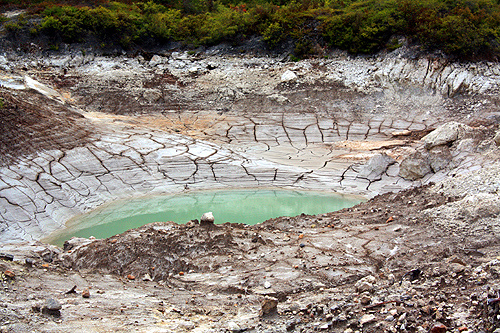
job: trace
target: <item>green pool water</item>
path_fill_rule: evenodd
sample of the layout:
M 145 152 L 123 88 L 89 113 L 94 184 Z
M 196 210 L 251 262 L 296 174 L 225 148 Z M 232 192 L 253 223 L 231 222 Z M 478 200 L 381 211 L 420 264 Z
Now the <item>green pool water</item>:
M 46 241 L 61 246 L 64 242 L 72 237 L 86 237 L 107 238 L 132 228 L 136 228 L 151 222 L 172 221 L 179 223 L 185 223 L 191 220 L 200 218 L 203 213 L 211 211 L 215 218 L 215 223 L 235 222 L 249 224 L 256 224 L 275 217 L 284 216 L 296 216 L 302 213 L 309 214 L 319 214 L 334 211 L 353 206 L 363 201 L 361 198 L 344 196 L 337 194 L 318 192 L 267 189 L 259 190 L 225 190 L 192 192 L 176 195 L 138 198 L 125 201 L 118 201 L 101 207 L 93 211 L 68 221 L 66 229 L 48 237 Z

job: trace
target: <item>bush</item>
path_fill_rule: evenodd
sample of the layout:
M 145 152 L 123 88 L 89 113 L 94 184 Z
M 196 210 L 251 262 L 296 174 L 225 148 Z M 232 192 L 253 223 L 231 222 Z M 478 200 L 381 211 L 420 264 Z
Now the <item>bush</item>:
M 358 2 L 354 3 L 342 11 L 336 11 L 329 17 L 325 19 L 321 28 L 324 36 L 331 46 L 347 50 L 353 53 L 370 53 L 375 52 L 383 48 L 387 43 L 392 35 L 397 32 L 395 8 L 387 5 L 387 3 L 370 0 L 368 1 Z
M 422 45 L 429 50 L 439 49 L 448 54 L 464 58 L 485 57 L 496 57 L 500 48 L 500 4 L 493 0 L 253 0 L 249 3 L 238 0 L 170 0 L 109 2 L 105 0 L 86 0 L 91 6 L 63 6 L 46 3 L 38 3 L 36 8 L 45 6 L 39 31 L 71 43 L 85 40 L 89 35 L 96 37 L 100 43 L 108 45 L 119 44 L 126 47 L 152 37 L 161 42 L 172 39 L 194 44 L 212 44 L 224 41 L 233 41 L 243 36 L 258 35 L 273 49 L 287 39 L 295 42 L 294 56 L 303 57 L 316 52 L 318 45 L 345 49 L 352 53 L 373 53 L 385 48 L 390 50 L 400 47 L 393 36 L 403 36 Z M 4 27 L 9 31 L 15 32 L 25 27 L 26 21 L 4 22 Z

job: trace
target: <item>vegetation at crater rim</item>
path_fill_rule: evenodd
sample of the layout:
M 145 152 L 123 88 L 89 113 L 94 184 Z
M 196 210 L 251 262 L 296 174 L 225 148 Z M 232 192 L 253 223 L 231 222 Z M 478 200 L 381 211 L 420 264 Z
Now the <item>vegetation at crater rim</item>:
M 96 38 L 102 46 L 119 44 L 124 48 L 155 42 L 178 41 L 193 45 L 212 45 L 222 42 L 239 43 L 251 36 L 260 36 L 271 49 L 290 42 L 294 43 L 294 56 L 300 58 L 312 55 L 320 55 L 330 48 L 339 48 L 354 53 L 372 53 L 385 49 L 391 50 L 400 46 L 398 37 L 403 36 L 427 50 L 440 50 L 449 55 L 465 59 L 496 58 L 500 50 L 500 4 L 495 0 L 248 0 L 181 0 L 129 1 L 111 2 L 107 0 L 88 0 L 83 2 L 67 0 L 30 1 L 24 0 L 3 0 L 0 4 L 3 11 L 21 8 L 28 9 L 27 14 L 8 20 L 2 19 L 5 30 L 14 35 L 25 31 L 32 35 L 42 35 L 50 37 L 54 45 L 59 42 L 74 43 Z

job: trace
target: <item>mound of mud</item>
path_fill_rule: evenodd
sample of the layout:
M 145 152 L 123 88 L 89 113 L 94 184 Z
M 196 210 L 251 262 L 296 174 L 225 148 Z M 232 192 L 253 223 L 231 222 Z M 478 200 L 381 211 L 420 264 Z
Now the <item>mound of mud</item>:
M 82 124 L 83 116 L 64 105 L 48 99 L 40 95 L 19 91 L 13 94 L 6 90 L 0 92 L 0 165 L 6 165 L 21 156 L 35 153 L 39 151 L 55 149 L 70 149 L 88 142 L 92 129 L 89 124 Z

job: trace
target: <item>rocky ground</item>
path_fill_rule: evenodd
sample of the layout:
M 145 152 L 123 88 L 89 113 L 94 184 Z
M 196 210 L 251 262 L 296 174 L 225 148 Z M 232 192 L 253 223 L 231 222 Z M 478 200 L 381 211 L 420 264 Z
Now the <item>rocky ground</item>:
M 500 85 L 500 66 L 494 63 L 462 64 L 426 57 L 410 57 L 408 48 L 371 58 L 334 54 L 329 58 L 290 63 L 276 58 L 230 55 L 219 47 L 201 53 L 171 52 L 106 57 L 83 51 L 51 55 L 6 53 L 0 57 L 1 81 L 0 181 L 1 251 L 0 331 L 76 332 L 80 331 L 209 332 L 493 332 L 500 327 L 499 187 L 500 175 L 497 93 Z M 185 188 L 196 189 L 260 186 L 329 190 L 367 196 L 370 200 L 350 209 L 314 216 L 281 217 L 253 226 L 234 224 L 215 225 L 194 220 L 185 225 L 156 223 L 103 240 L 72 239 L 61 249 L 39 241 L 64 225 L 68 219 L 108 201 L 135 195 L 182 192 Z

